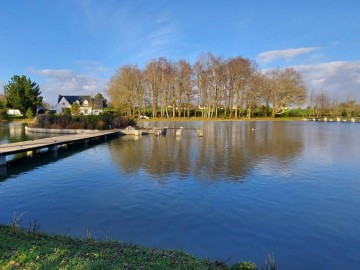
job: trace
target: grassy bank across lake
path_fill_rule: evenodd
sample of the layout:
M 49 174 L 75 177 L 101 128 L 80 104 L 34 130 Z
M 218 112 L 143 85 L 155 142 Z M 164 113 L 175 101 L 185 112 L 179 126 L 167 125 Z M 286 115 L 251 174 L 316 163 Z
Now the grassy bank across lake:
M 230 266 L 223 262 L 206 260 L 200 260 L 190 255 L 180 251 L 166 250 L 145 248 L 132 244 L 124 243 L 116 241 L 97 241 L 90 239 L 76 239 L 65 236 L 52 235 L 31 231 L 26 231 L 14 226 L 8 226 L 0 225 L 0 269 L 24 269 L 28 270 L 43 269 L 70 269 L 74 270 L 81 269 L 188 269 L 228 269 L 249 270 L 256 269 L 254 264 L 247 262 L 240 263 Z

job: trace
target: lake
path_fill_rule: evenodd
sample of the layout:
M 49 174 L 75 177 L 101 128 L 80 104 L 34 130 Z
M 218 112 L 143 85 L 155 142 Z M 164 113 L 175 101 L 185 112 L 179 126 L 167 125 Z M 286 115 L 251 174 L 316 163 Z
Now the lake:
M 90 145 L 72 145 L 55 153 L 42 153 L 32 157 L 10 156 L 8 167 L 1 170 L 0 183 L 0 223 L 10 224 L 14 213 L 22 215 L 22 226 L 27 228 L 30 221 L 37 219 L 43 232 L 85 237 L 88 231 L 94 239 L 112 239 L 136 243 L 144 246 L 183 250 L 200 258 L 207 257 L 232 263 L 244 260 L 252 261 L 263 268 L 265 258 L 269 253 L 274 255 L 278 269 L 358 269 L 360 265 L 360 124 L 352 123 L 249 121 L 199 122 L 139 123 L 142 125 L 184 127 L 181 137 L 176 137 L 174 130 L 169 129 L 166 136 L 124 136 Z M 21 125 L 1 125 L 0 130 L 0 139 L 2 143 L 33 138 L 31 134 L 26 135 Z M 192 128 L 203 128 L 204 137 L 198 137 Z

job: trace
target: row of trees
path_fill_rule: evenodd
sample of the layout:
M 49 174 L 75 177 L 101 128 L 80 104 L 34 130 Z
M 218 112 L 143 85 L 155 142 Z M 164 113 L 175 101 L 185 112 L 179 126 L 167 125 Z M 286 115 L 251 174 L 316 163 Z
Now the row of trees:
M 160 115 L 162 117 L 190 117 L 190 110 L 199 109 L 203 118 L 212 118 L 222 116 L 231 118 L 242 116 L 252 117 L 255 110 L 261 110 L 261 114 L 266 117 L 271 110 L 273 118 L 277 114 L 282 114 L 289 107 L 303 104 L 306 98 L 307 91 L 301 76 L 298 72 L 291 68 L 277 69 L 266 72 L 261 72 L 255 62 L 241 57 L 236 57 L 227 59 L 208 53 L 200 56 L 193 66 L 185 60 L 171 61 L 163 57 L 152 60 L 142 70 L 136 65 L 125 65 L 119 68 L 109 82 L 107 92 L 110 98 L 111 104 L 114 108 L 131 116 L 137 112 L 144 114 L 150 110 L 153 117 Z
M 309 106 L 311 110 L 311 115 L 316 117 L 329 116 L 333 117 L 337 116 L 356 117 L 360 117 L 360 104 L 357 103 L 355 99 L 349 98 L 345 101 L 340 101 L 331 97 L 325 92 L 318 93 L 311 93 L 309 100 Z
M 255 113 L 266 117 L 270 111 L 272 116 L 286 112 L 289 107 L 304 104 L 307 92 L 300 74 L 291 68 L 277 69 L 266 72 L 261 72 L 253 61 L 240 57 L 226 59 L 208 53 L 199 57 L 195 64 L 191 66 L 185 59 L 176 62 L 161 58 L 150 61 L 142 70 L 136 65 L 125 65 L 119 68 L 114 76 L 110 79 L 107 91 L 110 98 L 112 108 L 133 117 L 136 113 L 167 117 L 189 117 L 196 112 L 204 118 L 223 117 L 235 118 L 242 116 L 252 117 Z M 19 109 L 22 114 L 30 117 L 34 116 L 37 106 L 43 105 L 40 86 L 25 76 L 14 75 L 4 89 L 4 98 L 0 100 L 0 118 L 6 117 L 6 107 Z M 349 99 L 343 102 L 330 98 L 324 91 L 316 94 L 312 93 L 308 101 L 309 116 L 360 116 L 360 105 L 353 99 Z M 79 104 L 73 104 L 66 113 L 75 115 L 79 114 Z M 93 99 L 103 100 L 105 108 L 107 106 L 106 99 L 99 92 Z

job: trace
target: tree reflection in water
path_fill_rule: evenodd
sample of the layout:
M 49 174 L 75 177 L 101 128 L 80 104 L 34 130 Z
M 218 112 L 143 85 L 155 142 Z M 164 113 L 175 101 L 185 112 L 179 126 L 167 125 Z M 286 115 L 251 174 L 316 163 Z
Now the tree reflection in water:
M 279 166 L 271 169 L 288 171 L 291 161 L 303 150 L 303 134 L 296 129 L 291 124 L 282 122 L 249 122 L 236 121 L 232 122 L 203 122 L 171 123 L 175 126 L 185 126 L 181 138 L 175 136 L 175 130 L 168 130 L 166 137 L 159 137 L 151 135 L 138 138 L 128 136 L 113 140 L 109 144 L 111 157 L 123 172 L 130 173 L 139 170 L 143 170 L 152 175 L 162 178 L 169 174 L 177 173 L 180 178 L 192 175 L 208 181 L 222 179 L 226 180 L 241 181 L 256 165 L 260 163 L 266 166 L 266 160 L 274 158 Z M 198 138 L 193 127 L 201 127 L 204 133 L 204 137 Z M 169 123 L 160 123 L 165 127 Z

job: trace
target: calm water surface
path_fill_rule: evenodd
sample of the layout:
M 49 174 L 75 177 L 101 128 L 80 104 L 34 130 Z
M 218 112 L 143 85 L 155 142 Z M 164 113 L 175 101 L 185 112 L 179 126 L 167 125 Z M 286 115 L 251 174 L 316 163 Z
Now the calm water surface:
M 250 260 L 263 267 L 266 253 L 273 253 L 279 269 L 360 269 L 360 139 L 360 124 L 345 123 L 289 122 L 185 122 L 179 123 L 157 123 L 158 126 L 183 126 L 187 128 L 197 127 L 204 129 L 204 138 L 198 138 L 194 130 L 184 130 L 180 139 L 170 129 L 166 137 L 146 136 L 139 137 L 125 136 L 89 146 L 75 145 L 51 154 L 44 153 L 30 158 L 10 157 L 11 161 L 0 177 L 0 223 L 10 224 L 14 213 L 27 212 L 23 216 L 23 227 L 37 218 L 42 231 L 84 237 L 88 228 L 93 238 L 100 239 L 110 238 L 148 246 L 183 250 L 201 258 L 228 260 L 232 263 L 242 260 Z M 3 125 L 0 130 L 0 142 L 29 139 L 31 135 L 25 136 L 20 125 L 15 128 L 19 135 L 15 135 L 13 126 Z

